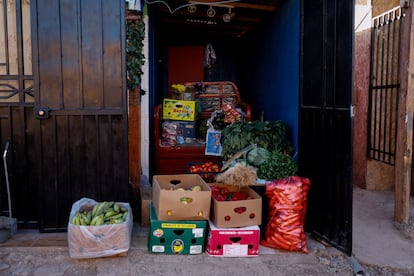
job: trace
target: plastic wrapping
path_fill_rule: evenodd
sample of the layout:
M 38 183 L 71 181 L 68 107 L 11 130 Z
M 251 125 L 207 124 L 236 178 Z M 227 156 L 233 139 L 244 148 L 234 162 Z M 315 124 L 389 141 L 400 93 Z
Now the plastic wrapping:
M 89 198 L 82 198 L 74 203 L 70 213 L 68 225 L 68 245 L 70 257 L 78 259 L 87 258 L 96 258 L 116 255 L 128 251 L 130 247 L 133 224 L 133 220 L 132 211 L 129 203 L 119 202 L 117 203 L 129 211 L 124 223 L 106 225 L 92 226 L 82 226 L 71 224 L 72 219 L 81 208 L 91 208 L 99 202 Z
M 266 195 L 269 201 L 269 212 L 268 223 L 265 230 L 265 237 L 260 243 L 265 246 L 288 251 L 296 251 L 308 253 L 306 234 L 304 229 L 304 225 L 307 206 L 307 195 L 310 185 L 310 179 L 297 176 L 292 176 L 278 180 L 270 181 L 266 183 Z
M 162 137 L 161 144 L 165 146 L 176 146 L 177 144 L 181 144 L 184 142 L 183 139 L 182 130 L 180 125 L 179 122 L 175 121 L 164 121 L 162 125 Z

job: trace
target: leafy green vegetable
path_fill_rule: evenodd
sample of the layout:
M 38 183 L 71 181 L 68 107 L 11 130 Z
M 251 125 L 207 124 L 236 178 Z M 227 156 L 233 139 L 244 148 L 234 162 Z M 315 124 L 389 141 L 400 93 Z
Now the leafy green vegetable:
M 274 180 L 286 178 L 286 177 L 296 175 L 298 170 L 297 164 L 295 160 L 289 155 L 283 153 L 279 151 L 275 151 L 270 154 L 269 158 L 267 158 L 265 162 L 262 163 L 258 169 L 257 174 L 258 178 L 264 179 L 269 181 Z
M 261 164 L 265 162 L 270 155 L 270 153 L 267 149 L 261 148 L 255 148 L 248 152 L 247 156 L 247 160 L 249 164 L 254 165 L 252 166 L 260 167 Z
M 294 152 L 294 147 L 288 135 L 288 131 L 285 125 L 280 121 L 240 121 L 232 124 L 223 129 L 221 138 L 222 154 L 224 160 L 231 158 L 231 156 L 246 147 L 252 144 L 257 144 L 257 146 L 272 152 L 276 150 L 292 155 Z

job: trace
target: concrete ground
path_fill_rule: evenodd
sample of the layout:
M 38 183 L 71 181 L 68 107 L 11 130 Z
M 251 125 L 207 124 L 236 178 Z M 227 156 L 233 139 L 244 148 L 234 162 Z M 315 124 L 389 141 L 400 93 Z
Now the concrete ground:
M 0 244 L 0 275 L 159 275 L 341 275 L 414 275 L 414 242 L 397 229 L 393 222 L 393 192 L 374 192 L 354 188 L 353 256 L 349 257 L 343 254 L 334 248 L 318 242 L 308 236 L 307 240 L 309 253 L 285 252 L 261 246 L 258 257 L 227 258 L 210 256 L 205 253 L 197 255 L 157 255 L 148 253 L 147 246 L 148 229 L 135 224 L 131 241 L 131 247 L 125 256 L 119 256 L 81 260 L 69 258 L 66 233 L 58 233 L 42 234 L 34 230 L 20 230 L 8 240 Z

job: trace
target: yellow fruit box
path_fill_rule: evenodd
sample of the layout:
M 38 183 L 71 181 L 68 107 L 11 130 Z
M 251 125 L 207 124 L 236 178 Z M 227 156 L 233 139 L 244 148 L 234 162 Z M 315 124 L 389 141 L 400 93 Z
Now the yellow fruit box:
M 197 118 L 197 101 L 190 101 L 180 100 L 165 98 L 163 101 L 163 119 L 177 120 L 186 121 L 195 121 Z

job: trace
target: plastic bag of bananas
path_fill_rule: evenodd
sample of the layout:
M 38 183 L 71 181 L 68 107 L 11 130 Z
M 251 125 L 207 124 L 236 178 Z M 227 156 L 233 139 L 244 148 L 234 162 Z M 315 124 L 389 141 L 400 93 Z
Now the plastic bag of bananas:
M 98 202 L 89 198 L 81 198 L 72 205 L 68 223 L 68 241 L 69 255 L 73 258 L 79 259 L 84 258 L 96 258 L 117 255 L 122 253 L 126 253 L 129 249 L 131 240 L 133 221 L 132 211 L 129 203 L 109 201 Z

